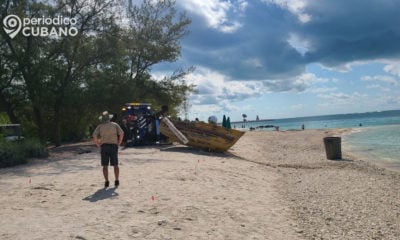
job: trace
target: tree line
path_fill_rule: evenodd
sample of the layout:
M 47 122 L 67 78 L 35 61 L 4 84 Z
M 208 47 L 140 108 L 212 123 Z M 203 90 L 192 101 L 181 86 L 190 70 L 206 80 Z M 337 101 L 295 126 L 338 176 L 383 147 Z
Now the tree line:
M 152 67 L 160 63 L 177 61 L 181 52 L 180 40 L 189 33 L 188 27 L 192 21 L 184 14 L 177 11 L 174 0 L 144 0 L 139 4 L 135 5 L 130 2 L 114 0 L 56 0 L 52 1 L 28 0 L 5 0 L 0 3 L 1 23 L 10 14 L 23 18 L 40 18 L 44 16 L 53 18 L 61 16 L 76 20 L 74 27 L 79 31 L 76 36 L 26 36 L 19 34 L 13 38 L 1 27 L 0 32 L 0 112 L 7 116 L 10 122 L 22 124 L 26 133 L 38 137 L 42 141 L 50 141 L 58 146 L 64 141 L 81 140 L 88 132 L 89 126 L 97 124 L 99 113 L 105 110 L 119 114 L 123 103 L 136 101 L 151 103 L 155 109 L 168 104 L 171 114 L 176 116 L 183 106 L 187 105 L 187 95 L 195 91 L 195 86 L 186 83 L 185 76 L 192 71 L 193 67 L 186 69 L 179 69 L 162 79 L 154 79 L 151 74 Z

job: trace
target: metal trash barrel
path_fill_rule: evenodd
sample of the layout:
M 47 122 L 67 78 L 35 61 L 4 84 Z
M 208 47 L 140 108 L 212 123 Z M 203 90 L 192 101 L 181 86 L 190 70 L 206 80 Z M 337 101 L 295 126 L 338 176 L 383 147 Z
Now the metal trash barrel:
M 341 145 L 341 138 L 339 137 L 326 137 L 322 140 L 324 140 L 324 144 L 326 153 L 327 159 L 332 160 L 340 159 L 342 158 Z

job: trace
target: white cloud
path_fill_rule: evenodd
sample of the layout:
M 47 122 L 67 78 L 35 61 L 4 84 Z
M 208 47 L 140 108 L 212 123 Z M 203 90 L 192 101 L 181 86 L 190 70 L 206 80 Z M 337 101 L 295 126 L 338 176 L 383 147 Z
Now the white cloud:
M 322 99 L 322 101 L 318 106 L 322 108 L 333 109 L 339 109 L 350 108 L 355 109 L 364 107 L 371 104 L 368 102 L 373 102 L 367 94 L 363 94 L 358 92 L 355 92 L 350 94 L 339 92 L 331 92 L 333 93 L 323 94 L 319 94 L 316 96 Z
M 220 26 L 219 27 L 220 31 L 226 33 L 233 33 L 237 31 L 238 29 L 242 27 L 242 24 L 236 21 L 231 22 L 233 23 L 228 24 L 224 24 Z
M 370 85 L 367 85 L 366 88 L 369 89 L 375 89 L 386 92 L 390 92 L 391 91 L 390 88 L 387 88 L 382 86 L 378 84 L 374 84 Z
M 224 106 L 225 103 L 230 103 L 233 101 L 238 101 L 250 98 L 255 97 L 261 96 L 264 92 L 263 84 L 259 81 L 233 81 L 228 79 L 223 75 L 219 73 L 203 67 L 197 67 L 195 72 L 192 73 L 186 77 L 187 82 L 196 85 L 198 90 L 198 94 L 191 96 L 191 100 L 193 104 L 200 105 L 217 105 Z
M 397 76 L 398 77 L 400 77 L 400 62 L 394 62 L 389 64 L 384 67 L 384 71 Z
M 338 90 L 338 88 L 336 87 L 322 87 L 324 88 L 319 88 L 311 89 L 310 92 L 315 93 L 323 93 L 334 92 Z
M 307 5 L 307 1 L 305 0 L 262 0 L 263 2 L 276 4 L 282 8 L 286 9 L 293 14 L 297 16 L 298 20 L 303 23 L 307 23 L 311 21 L 312 17 L 312 16 L 306 13 L 305 9 Z
M 296 92 L 302 92 L 315 85 L 328 82 L 330 80 L 323 78 L 318 78 L 315 74 L 311 73 L 304 73 L 300 75 L 292 78 L 277 80 L 266 80 L 264 81 L 264 85 L 269 91 L 274 92 L 287 92 L 291 91 Z
M 242 26 L 238 21 L 230 19 L 229 13 L 230 11 L 239 12 L 245 11 L 248 2 L 241 0 L 236 7 L 231 1 L 211 0 L 186 0 L 178 2 L 187 10 L 203 18 L 206 22 L 209 27 L 216 29 L 222 32 L 229 33 L 233 33 Z
M 248 4 L 247 0 L 239 0 L 238 3 L 238 8 L 240 12 L 244 12 L 247 8 Z
M 302 55 L 304 56 L 310 49 L 311 44 L 310 43 L 310 42 L 294 33 L 290 33 L 292 34 L 289 34 L 289 39 L 286 41 Z
M 362 80 L 365 81 L 380 81 L 388 83 L 392 85 L 397 86 L 399 83 L 394 77 L 385 75 L 377 75 L 373 76 L 366 76 L 362 77 Z

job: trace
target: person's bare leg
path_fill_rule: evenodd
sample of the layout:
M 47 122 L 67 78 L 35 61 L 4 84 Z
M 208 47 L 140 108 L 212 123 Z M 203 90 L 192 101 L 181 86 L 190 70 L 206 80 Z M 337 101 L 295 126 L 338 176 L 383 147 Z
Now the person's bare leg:
M 117 165 L 115 166 L 114 167 L 115 182 L 115 186 L 118 186 L 119 184 L 119 166 Z
M 108 187 L 109 186 L 108 171 L 108 166 L 103 166 L 103 174 L 105 181 L 105 187 Z
M 108 176 L 108 166 L 103 166 L 103 174 L 105 181 L 109 181 Z
M 119 166 L 114 166 L 114 170 L 115 180 L 119 180 Z

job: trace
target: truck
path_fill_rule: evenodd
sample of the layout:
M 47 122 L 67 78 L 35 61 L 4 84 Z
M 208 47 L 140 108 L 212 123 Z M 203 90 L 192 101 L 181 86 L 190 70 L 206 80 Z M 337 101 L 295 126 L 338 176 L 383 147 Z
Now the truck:
M 244 132 L 233 129 L 228 129 L 219 125 L 215 122 L 188 121 L 172 120 L 165 114 L 168 110 L 168 106 L 162 106 L 161 110 L 155 113 L 151 110 L 151 104 L 147 103 L 134 103 L 126 103 L 122 110 L 122 122 L 121 126 L 125 132 L 126 146 L 132 146 L 150 144 L 170 144 L 173 142 L 178 142 L 185 145 L 209 151 L 218 152 L 222 152 L 226 151 L 237 142 Z
M 159 126 L 159 121 L 157 118 L 163 110 L 154 114 L 150 103 L 130 102 L 132 103 L 126 103 L 122 108 L 122 118 L 120 119 L 120 123 L 121 127 L 124 131 L 125 140 L 124 141 L 126 147 L 133 146 L 155 144 L 162 144 L 169 143 L 167 137 L 160 133 Z M 167 110 L 163 106 L 164 112 Z

